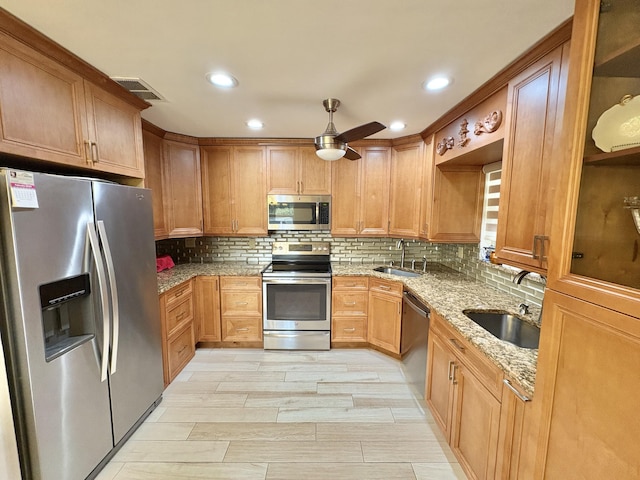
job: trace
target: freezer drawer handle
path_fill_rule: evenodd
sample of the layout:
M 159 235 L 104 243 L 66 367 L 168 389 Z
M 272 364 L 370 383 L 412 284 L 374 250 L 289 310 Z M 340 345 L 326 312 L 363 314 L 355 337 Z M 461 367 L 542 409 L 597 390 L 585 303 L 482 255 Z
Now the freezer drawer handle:
M 110 304 L 108 301 L 108 296 L 106 280 L 106 275 L 104 265 L 100 255 L 99 242 L 93 222 L 87 222 L 87 235 L 89 240 L 90 248 L 95 263 L 100 291 L 101 307 L 103 320 L 102 324 L 103 336 L 102 357 L 99 363 L 101 374 L 101 382 L 104 382 L 107 378 L 110 331 Z
M 119 343 L 119 310 L 117 286 L 115 276 L 115 270 L 112 256 L 104 223 L 102 220 L 96 222 L 105 255 L 111 295 L 113 329 L 112 333 L 111 354 L 111 361 L 110 374 L 116 373 L 117 359 Z

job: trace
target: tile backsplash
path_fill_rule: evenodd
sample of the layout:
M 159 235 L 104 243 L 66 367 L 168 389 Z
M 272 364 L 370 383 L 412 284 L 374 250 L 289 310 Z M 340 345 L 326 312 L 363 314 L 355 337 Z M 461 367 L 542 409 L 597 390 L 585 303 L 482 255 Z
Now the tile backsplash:
M 169 239 L 156 242 L 156 251 L 158 255 L 169 254 L 176 263 L 243 262 L 254 264 L 268 264 L 271 260 L 271 249 L 273 241 L 322 241 L 331 243 L 331 261 L 359 264 L 387 264 L 392 261 L 396 265 L 400 265 L 401 251 L 396 248 L 398 239 L 386 238 L 352 238 L 332 237 L 328 231 L 314 232 L 295 231 L 286 233 L 274 233 L 268 237 L 249 238 L 241 237 L 201 237 L 182 239 Z M 420 269 L 424 256 L 428 262 L 441 263 L 500 290 L 515 296 L 529 305 L 541 306 L 544 290 L 543 281 L 536 275 L 526 277 L 519 286 L 510 280 L 517 271 L 508 267 L 500 267 L 479 260 L 479 245 L 461 244 L 440 244 L 407 239 L 405 243 L 405 266 L 409 267 L 412 260 L 416 260 L 416 268 Z

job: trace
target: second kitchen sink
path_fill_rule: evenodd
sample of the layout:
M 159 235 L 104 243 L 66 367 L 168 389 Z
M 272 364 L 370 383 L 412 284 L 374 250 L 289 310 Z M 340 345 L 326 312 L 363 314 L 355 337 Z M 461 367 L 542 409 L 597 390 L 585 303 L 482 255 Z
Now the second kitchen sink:
M 463 313 L 477 324 L 499 339 L 506 341 L 520 347 L 532 349 L 538 348 L 540 331 L 538 327 L 523 320 L 516 316 L 504 311 L 464 310 Z
M 417 277 L 422 275 L 417 272 L 411 271 L 407 271 L 398 269 L 391 267 L 384 267 L 380 266 L 382 267 L 377 267 L 373 269 L 374 271 L 389 274 L 408 277 Z

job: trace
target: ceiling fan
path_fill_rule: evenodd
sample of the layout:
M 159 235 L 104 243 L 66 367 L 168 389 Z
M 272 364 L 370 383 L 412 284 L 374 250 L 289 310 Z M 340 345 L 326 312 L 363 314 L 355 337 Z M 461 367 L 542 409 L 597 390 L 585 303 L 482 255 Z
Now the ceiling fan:
M 317 156 L 324 160 L 331 161 L 344 157 L 350 160 L 356 160 L 362 157 L 355 150 L 347 146 L 348 142 L 359 140 L 376 133 L 386 128 L 383 124 L 374 121 L 351 129 L 339 134 L 337 131 L 333 122 L 333 114 L 337 109 L 341 102 L 336 99 L 331 98 L 323 100 L 323 104 L 326 110 L 329 114 L 329 122 L 326 129 L 322 135 L 316 137 L 314 142 Z

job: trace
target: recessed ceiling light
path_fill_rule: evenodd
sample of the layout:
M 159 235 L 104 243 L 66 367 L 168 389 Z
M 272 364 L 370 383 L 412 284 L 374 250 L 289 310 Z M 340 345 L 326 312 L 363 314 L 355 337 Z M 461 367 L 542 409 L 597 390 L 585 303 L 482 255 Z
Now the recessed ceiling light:
M 222 88 L 232 88 L 238 86 L 238 80 L 229 74 L 222 72 L 213 72 L 206 75 L 207 80 L 215 86 Z
M 423 84 L 424 89 L 433 91 L 434 90 L 439 90 L 444 88 L 451 84 L 452 80 L 451 78 L 444 76 L 437 76 L 439 77 L 434 77 Z
M 406 124 L 404 122 L 400 121 L 395 121 L 391 123 L 389 127 L 391 131 L 398 131 L 403 130 L 406 126 Z
M 261 129 L 264 127 L 264 123 L 261 121 L 257 119 L 252 119 L 248 121 L 247 120 L 246 125 L 251 129 L 252 129 L 256 130 Z

